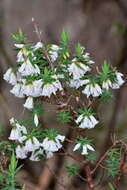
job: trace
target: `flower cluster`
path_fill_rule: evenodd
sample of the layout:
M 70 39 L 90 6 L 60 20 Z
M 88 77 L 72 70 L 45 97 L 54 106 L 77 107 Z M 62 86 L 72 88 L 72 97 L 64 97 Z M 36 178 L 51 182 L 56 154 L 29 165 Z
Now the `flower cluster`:
M 93 151 L 95 151 L 91 144 L 91 141 L 86 138 L 82 138 L 82 137 L 78 139 L 76 144 L 73 150 L 74 151 L 78 150 L 79 149 L 80 150 L 82 155 L 87 155 L 88 154 L 88 150 Z
M 35 134 L 35 130 L 39 130 L 39 118 L 40 114 L 36 107 L 36 102 L 39 102 L 41 97 L 51 102 L 55 99 L 58 105 L 63 103 L 61 108 L 66 108 L 59 115 L 58 119 L 62 124 L 72 122 L 76 123 L 77 128 L 86 129 L 92 129 L 100 122 L 95 117 L 95 115 L 89 105 L 81 107 L 78 115 L 76 110 L 72 110 L 76 107 L 69 105 L 71 97 L 69 92 L 73 89 L 75 93 L 79 95 L 75 97 L 75 104 L 82 101 L 82 97 L 87 99 L 88 105 L 91 100 L 97 100 L 94 98 L 99 98 L 103 97 L 105 93 L 111 91 L 111 90 L 120 88 L 124 83 L 123 74 L 118 71 L 105 62 L 99 70 L 99 67 L 93 75 L 92 69 L 94 66 L 94 62 L 91 58 L 89 53 L 86 52 L 86 49 L 79 44 L 76 44 L 74 56 L 69 49 L 69 43 L 67 34 L 63 31 L 59 45 L 51 44 L 45 45 L 40 41 L 35 44 L 26 43 L 23 33 L 21 32 L 17 35 L 13 35 L 13 37 L 16 42 L 15 47 L 17 54 L 16 63 L 14 67 L 7 70 L 3 77 L 3 78 L 14 87 L 9 91 L 19 98 L 26 98 L 26 102 L 22 105 L 34 114 L 33 120 L 36 127 L 33 133 L 29 131 L 26 127 L 13 118 L 10 121 L 12 128 L 9 138 L 9 140 L 16 141 L 17 144 L 16 149 L 16 157 L 23 159 L 29 156 L 30 160 L 38 161 L 40 157 L 45 156 L 48 158 L 52 157 L 54 152 L 56 152 L 62 148 L 62 143 L 65 139 L 65 136 L 60 135 L 55 131 L 53 129 L 43 130 L 39 136 Z M 88 150 L 94 151 L 90 141 L 86 137 L 85 139 L 81 137 L 76 142 L 74 149 L 74 151 L 80 149 L 82 155 L 88 154 Z M 66 102 L 62 102 L 67 98 Z
M 84 109 L 86 110 L 82 110 L 78 111 L 80 112 L 80 114 L 76 120 L 75 122 L 80 125 L 77 127 L 85 129 L 86 128 L 90 129 L 95 127 L 95 125 L 97 125 L 99 121 L 97 121 L 95 117 L 94 117 L 91 109 Z
M 59 135 L 56 131 L 51 129 L 51 130 L 42 131 L 41 138 L 40 140 L 34 135 L 31 133 L 32 134 L 28 134 L 26 127 L 22 125 L 20 125 L 18 121 L 13 118 L 9 120 L 12 126 L 12 129 L 9 138 L 9 140 L 15 141 L 17 143 L 16 150 L 16 157 L 22 159 L 24 159 L 28 157 L 28 153 L 32 155 L 29 158 L 30 160 L 35 161 L 39 161 L 40 157 L 45 156 L 48 158 L 52 157 L 54 152 L 56 152 L 63 147 L 61 143 L 64 142 L 65 138 L 65 136 Z

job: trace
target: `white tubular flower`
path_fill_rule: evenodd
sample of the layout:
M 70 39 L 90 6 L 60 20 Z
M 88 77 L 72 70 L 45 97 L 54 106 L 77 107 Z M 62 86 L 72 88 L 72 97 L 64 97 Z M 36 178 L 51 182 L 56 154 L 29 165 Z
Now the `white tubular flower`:
M 32 139 L 28 139 L 25 144 L 25 150 L 29 152 L 35 151 L 36 150 L 40 148 L 40 143 L 36 137 L 32 137 Z
M 24 47 L 24 44 L 14 44 L 15 47 L 21 49 Z
M 56 95 L 57 90 L 62 91 L 60 90 L 64 90 L 63 89 L 60 82 L 58 80 L 54 82 L 53 82 L 50 84 L 46 84 L 43 86 L 42 95 L 43 96 L 48 96 L 50 99 L 50 97 L 52 94 Z
M 36 128 L 38 126 L 39 122 L 38 115 L 36 114 L 34 114 L 34 121 Z
M 50 58 L 52 62 L 56 61 L 57 57 L 58 59 L 58 54 L 59 46 L 55 45 L 53 45 L 50 47 L 50 51 L 49 52 Z
M 24 98 L 23 85 L 20 83 L 18 83 L 9 91 L 17 97 L 20 98 Z
M 9 138 L 9 140 L 16 140 L 20 142 L 24 142 L 22 141 L 26 140 L 26 136 L 23 136 L 27 134 L 27 131 L 25 127 L 18 124 L 14 119 L 13 117 L 11 120 L 12 124 L 15 124 L 15 127 L 12 128 Z
M 69 85 L 70 87 L 78 89 L 80 87 L 88 83 L 89 81 L 90 80 L 86 80 L 76 79 L 77 80 L 72 79 L 71 81 L 70 79 L 70 84 Z
M 15 74 L 12 69 L 13 68 L 9 68 L 6 72 L 3 77 L 4 79 L 5 80 L 9 83 L 13 85 L 15 85 L 17 82 L 17 78 Z
M 42 90 L 42 80 L 40 79 L 41 80 L 36 80 L 34 81 L 30 84 L 24 85 L 23 88 L 24 94 L 27 96 L 37 97 L 41 96 Z
M 44 150 L 51 152 L 55 152 L 58 151 L 57 143 L 55 141 L 51 140 L 50 140 L 47 138 L 46 138 L 42 141 L 44 142 L 40 145 L 42 146 Z
M 112 84 L 112 88 L 115 89 L 119 89 L 121 85 L 122 86 L 123 85 L 125 81 L 124 81 L 122 77 L 123 77 L 123 74 L 119 72 L 116 72 L 116 82 Z
M 27 158 L 27 151 L 26 151 L 24 146 L 22 146 L 18 145 L 16 148 L 16 158 L 24 159 Z
M 13 127 L 11 131 L 10 135 L 8 139 L 11 140 L 19 140 L 20 139 L 22 135 L 20 129 L 16 127 Z
M 43 48 L 43 43 L 41 42 L 36 42 L 38 43 L 34 46 L 33 47 L 34 52 L 35 51 L 39 49 Z
M 100 122 L 97 120 L 96 119 L 93 115 L 87 116 L 86 116 L 82 114 L 76 119 L 78 120 L 74 121 L 78 124 L 79 124 L 79 128 L 83 128 L 83 129 L 87 128 L 90 129 L 95 127 L 95 125 L 96 125 Z
M 112 84 L 110 80 L 108 78 L 108 80 L 103 82 L 102 84 L 102 88 L 106 89 L 107 91 L 111 86 L 112 88 Z
M 40 150 L 33 151 L 29 159 L 32 161 L 40 161 L 40 160 L 39 156 L 42 156 L 44 151 L 42 149 L 38 149 Z
M 35 74 L 40 74 L 40 70 L 38 66 L 35 64 L 33 65 L 28 58 L 19 68 L 18 70 L 20 74 L 21 73 L 22 76 L 27 76 Z
M 45 151 L 51 152 L 55 152 L 59 150 L 62 146 L 61 142 L 63 142 L 65 138 L 65 136 L 57 135 L 55 139 L 56 140 L 49 140 L 47 136 L 45 139 L 44 139 L 42 144 L 41 145 Z
M 91 70 L 92 69 L 88 66 L 80 62 L 79 62 L 75 59 L 73 59 L 71 64 L 69 65 L 68 70 L 71 76 L 72 74 L 73 76 L 73 78 L 74 80 L 79 79 L 84 76 L 85 73 Z
M 93 147 L 91 145 L 87 144 L 77 143 L 79 144 L 76 144 L 73 150 L 74 151 L 79 150 L 77 149 L 81 149 L 82 150 L 81 154 L 83 155 L 87 155 L 88 154 L 88 150 L 95 151 Z
M 9 120 L 11 125 L 15 125 L 18 121 L 14 118 L 13 117 Z
M 24 107 L 30 110 L 33 109 L 33 97 L 31 97 L 29 96 L 26 100 L 25 105 L 24 103 Z
M 87 84 L 85 88 L 85 89 L 81 92 L 87 96 L 87 99 L 91 94 L 93 97 L 97 97 L 101 95 L 102 93 L 101 87 L 97 84 L 96 83 L 94 84 Z
M 26 58 L 30 52 L 31 51 L 27 50 L 24 44 L 15 44 L 15 48 L 16 47 L 20 49 L 17 55 L 17 60 L 15 61 L 20 62 L 24 62 Z

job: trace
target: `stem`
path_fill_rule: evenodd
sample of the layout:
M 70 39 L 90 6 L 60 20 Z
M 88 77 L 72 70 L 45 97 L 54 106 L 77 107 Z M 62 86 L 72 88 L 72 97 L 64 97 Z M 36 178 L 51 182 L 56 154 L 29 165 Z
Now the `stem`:
M 89 164 L 85 166 L 85 171 L 88 185 L 89 190 L 94 190 L 94 186 L 92 177 L 90 168 Z

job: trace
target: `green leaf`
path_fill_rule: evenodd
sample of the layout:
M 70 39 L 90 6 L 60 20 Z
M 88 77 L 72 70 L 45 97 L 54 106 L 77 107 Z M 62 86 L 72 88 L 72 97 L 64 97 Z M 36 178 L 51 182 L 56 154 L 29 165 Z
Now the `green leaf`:
M 64 112 L 60 112 L 57 117 L 57 119 L 61 124 L 62 122 L 62 124 L 71 122 L 72 118 L 72 116 L 71 116 L 69 111 L 62 111 Z
M 110 189 L 111 190 L 115 190 L 115 189 L 111 183 L 108 183 L 108 185 Z
M 24 43 L 24 34 L 20 28 L 17 34 L 12 34 L 12 38 L 15 42 L 16 40 L 16 43 L 20 43 L 18 44 L 22 43 L 20 44 Z
M 65 45 L 68 45 L 69 40 L 68 37 L 67 33 L 64 31 L 61 33 L 61 43 Z
M 69 164 L 66 166 L 67 170 L 67 171 L 70 176 L 74 176 L 78 174 L 79 174 L 79 167 L 78 166 L 74 164 L 70 164 L 69 166 Z

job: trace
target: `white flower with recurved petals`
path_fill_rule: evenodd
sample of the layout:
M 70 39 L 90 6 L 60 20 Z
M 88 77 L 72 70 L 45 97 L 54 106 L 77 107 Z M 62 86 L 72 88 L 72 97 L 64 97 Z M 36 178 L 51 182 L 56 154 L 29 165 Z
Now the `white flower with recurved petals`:
M 82 150 L 81 154 L 83 155 L 87 155 L 88 154 L 88 150 L 95 151 L 93 147 L 91 145 L 87 144 L 81 145 L 81 143 L 77 143 L 79 144 L 76 144 L 73 150 L 74 151 L 75 151 L 81 148 Z
M 116 72 L 116 82 L 112 84 L 112 88 L 115 89 L 119 89 L 121 85 L 122 86 L 123 85 L 125 81 L 124 81 L 122 77 L 123 77 L 123 74 L 119 72 Z
M 20 83 L 16 83 L 18 84 L 14 84 L 16 85 L 9 91 L 17 97 L 20 98 L 24 98 L 24 94 L 23 85 Z
M 33 138 L 30 138 L 26 141 L 25 146 L 25 150 L 29 152 L 35 151 L 36 150 L 40 148 L 40 143 L 36 137 L 31 137 Z
M 19 68 L 18 70 L 20 74 L 21 73 L 22 76 L 27 76 L 35 74 L 40 74 L 40 70 L 38 66 L 35 64 L 33 65 L 28 58 Z
M 27 158 L 27 153 L 28 153 L 25 148 L 26 147 L 18 145 L 16 148 L 16 158 L 24 159 Z
M 26 100 L 25 105 L 24 103 L 24 107 L 30 110 L 33 109 L 33 97 L 29 96 Z
M 92 84 L 91 82 L 90 84 L 88 83 L 85 88 L 85 89 L 81 92 L 87 96 L 87 99 L 91 94 L 93 97 L 97 97 L 101 95 L 102 94 L 102 90 L 100 86 L 96 83 Z
M 12 69 L 13 68 L 9 68 L 6 72 L 3 77 L 4 79 L 5 80 L 9 83 L 13 85 L 15 85 L 17 82 L 17 78 L 15 74 Z

